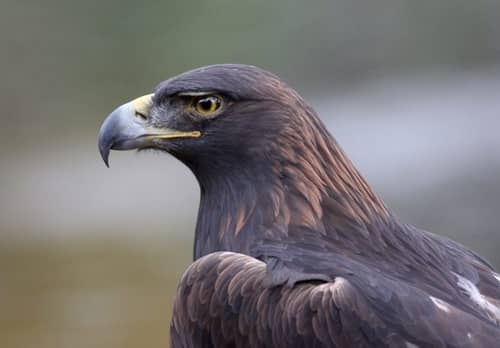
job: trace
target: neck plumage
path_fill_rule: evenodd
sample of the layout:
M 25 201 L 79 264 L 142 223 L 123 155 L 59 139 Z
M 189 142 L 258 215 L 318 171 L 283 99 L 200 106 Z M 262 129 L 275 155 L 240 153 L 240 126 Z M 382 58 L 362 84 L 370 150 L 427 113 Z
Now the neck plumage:
M 338 233 L 361 234 L 367 239 L 383 224 L 392 223 L 392 217 L 381 200 L 377 197 L 334 140 L 322 126 L 319 120 L 312 118 L 314 132 L 300 135 L 295 132 L 284 132 L 274 147 L 269 147 L 270 153 L 255 157 L 255 161 L 251 160 L 220 168 L 201 176 L 197 175 L 201 190 L 201 199 L 195 237 L 194 254 L 195 259 L 212 252 L 225 250 L 251 254 L 255 242 L 270 240 L 285 240 L 290 236 L 301 238 L 306 234 L 310 238 L 338 238 Z

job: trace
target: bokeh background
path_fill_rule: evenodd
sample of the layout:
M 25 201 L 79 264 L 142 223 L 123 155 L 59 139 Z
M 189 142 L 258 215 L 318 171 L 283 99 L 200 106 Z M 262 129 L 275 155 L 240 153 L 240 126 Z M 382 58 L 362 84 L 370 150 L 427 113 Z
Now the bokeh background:
M 168 155 L 148 153 L 112 153 L 110 170 L 105 168 L 97 153 L 96 138 L 101 121 L 115 106 L 150 91 L 160 81 L 185 70 L 213 63 L 235 62 L 258 65 L 277 73 L 310 101 L 358 167 L 384 199 L 407 222 L 453 238 L 483 254 L 500 267 L 500 4 L 498 0 L 387 0 L 356 2 L 349 0 L 307 2 L 301 1 L 124 1 L 0 0 L 0 240 L 0 346 L 5 347 L 167 347 L 171 303 L 178 279 L 191 260 L 192 240 L 199 194 L 197 184 L 186 168 Z

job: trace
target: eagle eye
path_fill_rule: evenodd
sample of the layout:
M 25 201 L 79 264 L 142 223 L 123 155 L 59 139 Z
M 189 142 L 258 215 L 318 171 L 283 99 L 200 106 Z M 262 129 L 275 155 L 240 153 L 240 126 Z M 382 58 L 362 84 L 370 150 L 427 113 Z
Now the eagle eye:
M 223 104 L 223 99 L 218 95 L 207 95 L 203 96 L 199 96 L 193 99 L 192 103 L 192 107 L 195 111 L 195 112 L 204 117 L 211 116 L 218 112 L 221 108 Z

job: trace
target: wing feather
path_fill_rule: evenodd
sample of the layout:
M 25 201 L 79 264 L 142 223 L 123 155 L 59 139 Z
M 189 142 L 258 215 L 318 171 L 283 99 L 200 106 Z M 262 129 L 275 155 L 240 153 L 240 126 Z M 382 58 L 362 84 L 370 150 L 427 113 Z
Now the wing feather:
M 338 276 L 332 282 L 306 281 L 290 286 L 285 285 L 269 286 L 270 273 L 265 263 L 246 255 L 227 252 L 216 252 L 199 259 L 190 266 L 182 278 L 174 305 L 171 333 L 172 347 L 192 348 L 197 347 L 368 347 L 378 346 L 395 347 L 429 346 L 438 347 L 464 347 L 493 346 L 500 341 L 500 332 L 498 328 L 442 300 L 429 296 L 421 290 L 380 276 L 373 277 L 362 287 L 355 276 Z

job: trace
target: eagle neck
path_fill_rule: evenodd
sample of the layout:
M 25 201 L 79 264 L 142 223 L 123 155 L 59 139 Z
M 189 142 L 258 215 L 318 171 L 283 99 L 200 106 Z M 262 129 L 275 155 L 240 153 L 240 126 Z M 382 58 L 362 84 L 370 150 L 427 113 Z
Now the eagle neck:
M 195 235 L 194 252 L 194 260 L 215 251 L 233 251 L 249 254 L 249 245 L 259 234 L 267 208 L 263 200 L 273 185 L 265 168 L 258 169 L 260 165 L 256 164 L 242 167 L 218 169 L 216 175 L 204 175 L 203 178 L 198 177 L 200 188 L 200 203 Z M 254 230 L 254 234 L 249 233 Z
M 315 242 L 331 238 L 342 229 L 347 229 L 341 234 L 347 238 L 368 238 L 375 235 L 381 226 L 394 223 L 392 217 L 383 203 L 372 190 L 332 139 L 333 147 L 327 151 L 329 155 L 320 156 L 314 152 L 307 156 L 294 158 L 291 154 L 263 164 L 261 160 L 231 167 L 215 168 L 213 173 L 206 172 L 203 176 L 196 175 L 200 184 L 201 198 L 195 236 L 194 253 L 195 259 L 216 251 L 232 251 L 252 255 L 255 245 L 266 240 L 286 240 L 306 236 Z M 297 155 L 301 151 L 281 146 L 281 151 L 290 151 Z

